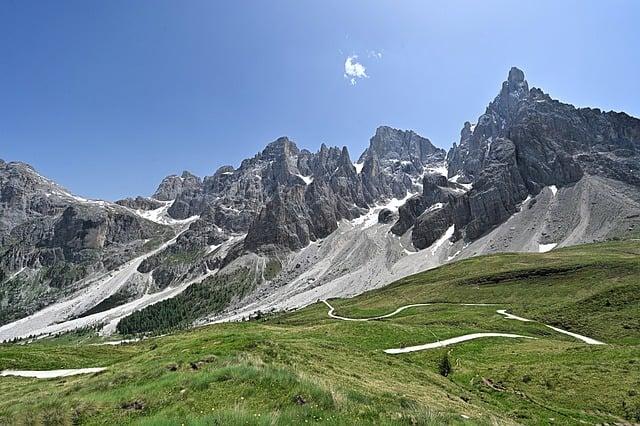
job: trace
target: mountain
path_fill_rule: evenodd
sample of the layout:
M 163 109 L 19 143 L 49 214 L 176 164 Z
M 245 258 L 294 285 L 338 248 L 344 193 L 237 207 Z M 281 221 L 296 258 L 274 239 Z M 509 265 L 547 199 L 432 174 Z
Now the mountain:
M 416 133 L 379 126 L 366 149 L 355 163 L 346 148 L 321 146 L 315 153 L 297 147 L 292 140 L 282 136 L 236 167 L 223 165 L 212 176 L 198 177 L 188 172 L 166 177 L 151 198 L 135 197 L 113 203 L 87 200 L 74 196 L 20 163 L 1 163 L 0 306 L 5 306 L 0 322 L 0 340 L 34 334 L 53 333 L 94 325 L 106 333 L 154 332 L 211 321 L 240 319 L 266 311 L 296 308 L 326 297 L 352 296 L 411 274 L 458 259 L 500 251 L 544 251 L 573 244 L 625 237 L 640 230 L 640 120 L 627 115 L 564 104 L 528 84 L 522 71 L 513 67 L 499 93 L 475 124 L 465 123 L 460 140 L 447 153 Z
M 34 312 L 56 301 L 94 285 L 96 277 L 120 268 L 133 258 L 142 255 L 168 237 L 171 231 L 164 226 L 145 219 L 130 209 L 113 203 L 86 199 L 72 195 L 65 189 L 38 174 L 32 167 L 23 163 L 7 163 L 0 161 L 0 285 L 0 324 Z

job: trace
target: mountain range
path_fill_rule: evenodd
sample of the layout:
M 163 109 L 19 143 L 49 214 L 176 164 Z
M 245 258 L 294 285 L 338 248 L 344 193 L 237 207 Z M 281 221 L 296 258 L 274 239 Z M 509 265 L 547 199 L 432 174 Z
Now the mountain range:
M 346 148 L 321 146 L 317 153 L 298 148 L 292 140 L 282 136 L 236 167 L 223 165 L 212 176 L 198 177 L 187 171 L 164 178 L 151 198 L 140 196 L 112 202 L 79 198 L 24 163 L 0 161 L 0 341 L 92 327 L 104 334 L 154 333 L 211 322 L 244 319 L 274 310 L 295 309 L 329 297 L 357 295 L 417 272 L 467 257 L 498 252 L 542 252 L 569 245 L 627 237 L 640 231 L 640 120 L 626 114 L 572 106 L 553 99 L 539 88 L 530 88 L 522 71 L 512 67 L 497 96 L 474 123 L 464 122 L 459 141 L 446 152 L 415 132 L 383 126 L 376 129 L 368 147 L 356 160 Z

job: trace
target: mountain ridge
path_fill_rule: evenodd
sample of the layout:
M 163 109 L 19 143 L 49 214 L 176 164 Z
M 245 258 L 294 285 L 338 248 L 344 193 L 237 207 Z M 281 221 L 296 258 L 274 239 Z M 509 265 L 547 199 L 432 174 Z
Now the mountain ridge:
M 540 89 L 530 88 L 522 71 L 514 67 L 476 124 L 464 123 L 458 144 L 445 151 L 413 131 L 379 126 L 367 147 L 354 163 L 347 147 L 329 147 L 323 143 L 316 152 L 298 148 L 287 136 L 279 137 L 254 156 L 240 162 L 240 166 L 222 166 L 211 176 L 198 177 L 187 171 L 165 177 L 151 197 L 128 198 L 114 203 L 81 199 L 45 179 L 42 184 L 26 170 L 21 181 L 3 161 L 1 208 L 5 210 L 0 257 L 0 306 L 23 305 L 34 297 L 24 289 L 41 286 L 39 257 L 48 234 L 58 229 L 62 246 L 66 240 L 95 251 L 88 269 L 78 272 L 63 290 L 39 302 L 56 310 L 48 326 L 33 318 L 18 326 L 0 325 L 0 339 L 31 331 L 54 332 L 65 330 L 64 324 L 92 309 L 77 291 L 91 292 L 92 287 L 107 288 L 89 298 L 106 308 L 71 326 L 108 323 L 111 333 L 120 319 L 147 306 L 144 294 L 178 291 L 188 281 L 202 290 L 225 282 L 225 295 L 206 319 L 193 317 L 191 321 L 240 319 L 258 311 L 297 308 L 322 297 L 353 295 L 416 272 L 460 258 L 500 251 L 545 251 L 551 248 L 624 236 L 640 228 L 640 120 L 624 114 L 577 107 L 554 100 Z M 121 251 L 119 263 L 134 262 L 136 267 L 112 286 L 91 284 L 92 275 L 102 284 L 112 269 L 101 260 L 109 250 Z M 27 244 L 19 229 L 39 225 L 42 236 Z M 101 223 L 117 223 L 114 218 L 131 222 L 110 233 Z M 71 296 L 78 301 L 71 310 L 55 307 Z M 130 233 L 137 226 L 150 232 Z M 207 290 L 198 294 L 222 297 Z M 124 250 L 127 244 L 137 245 L 138 249 Z M 86 264 L 71 261 L 72 269 Z M 36 312 L 33 307 L 22 311 L 27 314 Z

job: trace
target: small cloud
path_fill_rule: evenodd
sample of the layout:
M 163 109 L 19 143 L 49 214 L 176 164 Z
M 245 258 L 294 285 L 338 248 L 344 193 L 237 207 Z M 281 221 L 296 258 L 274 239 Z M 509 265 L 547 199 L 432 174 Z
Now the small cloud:
M 384 54 L 380 51 L 371 50 L 369 51 L 368 52 L 368 57 L 372 58 L 381 59 L 382 59 L 383 55 Z
M 357 61 L 358 55 L 352 55 L 347 57 L 345 61 L 344 68 L 344 77 L 348 79 L 351 85 L 355 85 L 358 79 L 367 78 L 366 70 L 365 66 Z

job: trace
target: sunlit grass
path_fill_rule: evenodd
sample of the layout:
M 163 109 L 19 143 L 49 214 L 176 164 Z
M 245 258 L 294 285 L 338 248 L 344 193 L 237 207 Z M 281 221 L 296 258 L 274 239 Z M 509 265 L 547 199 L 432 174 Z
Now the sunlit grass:
M 0 423 L 15 424 L 269 424 L 327 423 L 332 424 L 513 424 L 562 424 L 640 421 L 640 326 L 640 243 L 618 242 L 577 247 L 541 254 L 509 254 L 470 259 L 407 278 L 393 285 L 352 299 L 330 301 L 340 315 L 362 317 L 389 313 L 401 305 L 424 302 L 448 303 L 409 309 L 392 318 L 367 322 L 345 322 L 327 318 L 327 307 L 321 302 L 296 312 L 272 316 L 262 321 L 208 326 L 121 346 L 95 346 L 95 337 L 80 333 L 26 345 L 0 345 L 0 368 L 43 369 L 106 366 L 109 370 L 95 375 L 46 380 L 0 377 Z M 514 333 L 537 337 L 533 340 L 495 338 L 474 340 L 447 348 L 394 356 L 383 353 L 384 349 L 425 343 L 469 333 L 489 331 Z M 535 322 L 529 323 L 505 319 L 494 310 L 503 308 L 521 316 L 545 322 L 608 342 L 607 346 L 590 346 Z M 438 363 L 448 353 L 453 372 L 445 378 L 438 373 Z M 461 307 L 457 303 L 494 303 L 498 306 Z

